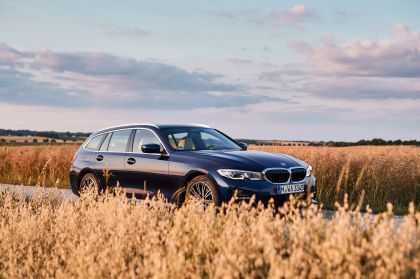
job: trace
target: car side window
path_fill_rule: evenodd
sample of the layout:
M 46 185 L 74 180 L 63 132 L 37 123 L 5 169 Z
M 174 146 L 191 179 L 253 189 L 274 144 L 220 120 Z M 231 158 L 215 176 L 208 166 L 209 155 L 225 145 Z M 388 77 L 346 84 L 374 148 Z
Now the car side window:
M 130 137 L 131 130 L 119 130 L 121 131 L 117 131 L 113 132 L 108 146 L 108 151 L 115 152 L 125 152 L 129 137 Z
M 112 133 L 108 133 L 107 135 L 106 133 L 106 137 L 101 146 L 99 150 L 102 151 L 107 151 L 111 136 L 112 136 Z
M 85 147 L 87 149 L 93 151 L 97 151 L 99 149 L 99 145 L 100 145 L 104 136 L 105 135 L 100 135 L 93 137 L 88 143 Z
M 138 153 L 143 153 L 141 149 L 141 146 L 147 144 L 157 144 L 161 146 L 161 152 L 163 151 L 163 147 L 160 142 L 160 141 L 154 133 L 149 130 L 143 129 L 138 129 L 140 130 L 136 130 L 136 131 L 133 143 L 133 152 Z

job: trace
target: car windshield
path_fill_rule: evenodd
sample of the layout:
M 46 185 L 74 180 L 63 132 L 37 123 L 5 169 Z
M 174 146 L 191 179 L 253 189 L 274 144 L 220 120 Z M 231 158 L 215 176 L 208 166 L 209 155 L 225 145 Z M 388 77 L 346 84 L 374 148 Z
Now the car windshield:
M 239 146 L 233 141 L 221 133 L 216 130 L 210 128 L 194 127 L 177 127 L 175 128 L 162 128 L 161 130 L 171 145 L 175 150 L 184 151 L 212 150 L 241 150 L 241 147 Z

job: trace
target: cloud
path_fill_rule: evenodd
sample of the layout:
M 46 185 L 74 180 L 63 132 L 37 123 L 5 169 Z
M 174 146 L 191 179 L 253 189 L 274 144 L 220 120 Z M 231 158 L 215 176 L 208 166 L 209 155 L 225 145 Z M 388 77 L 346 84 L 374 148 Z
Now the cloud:
M 288 10 L 274 10 L 267 12 L 258 9 L 238 10 L 234 12 L 216 11 L 205 10 L 200 12 L 210 15 L 225 19 L 234 20 L 241 20 L 262 26 L 267 26 L 273 28 L 292 28 L 301 31 L 305 31 L 304 24 L 309 21 L 320 17 L 314 12 L 314 10 L 303 4 L 296 4 Z M 264 50 L 270 51 L 270 49 L 265 45 Z
M 40 51 L 35 54 L 35 59 L 31 66 L 36 69 L 44 69 L 51 70 L 57 73 L 71 73 L 84 75 L 90 78 L 107 79 L 110 83 L 115 82 L 126 88 L 169 90 L 191 92 L 214 91 L 232 92 L 246 89 L 242 86 L 217 82 L 216 81 L 221 75 L 205 72 L 188 72 L 178 67 L 158 62 L 144 61 L 139 61 L 135 59 L 116 56 L 108 53 L 95 52 L 84 52 L 58 53 L 50 51 Z
M 223 11 L 211 10 L 198 10 L 198 11 L 208 15 L 214 16 L 225 19 L 233 20 L 238 15 L 234 14 L 236 13 Z
M 260 80 L 270 82 L 284 91 L 300 93 L 319 98 L 326 99 L 361 100 L 366 99 L 375 100 L 398 99 L 405 99 L 420 100 L 420 79 L 416 78 L 392 77 L 370 77 L 348 76 L 318 76 L 311 73 L 304 64 L 289 64 L 281 66 L 278 70 L 262 72 L 258 76 Z
M 30 54 L 29 53 L 21 52 L 11 47 L 4 43 L 0 43 L 0 65 L 14 67 L 20 64 L 19 61 L 21 59 L 30 56 Z
M 261 80 L 265 80 L 269 81 L 276 82 L 284 80 L 284 78 L 297 77 L 303 77 L 308 75 L 309 74 L 305 65 L 301 63 L 290 63 L 279 66 L 277 70 L 261 72 L 257 77 Z
M 201 9 L 197 9 L 196 11 L 203 14 L 221 19 L 232 23 L 233 22 L 239 20 L 244 20 L 248 22 L 259 23 L 260 23 L 261 19 L 260 18 L 262 14 L 260 10 L 256 9 L 241 9 L 232 11 L 212 10 Z
M 0 101 L 16 104 L 26 104 L 56 106 L 85 106 L 113 108 L 142 109 L 165 109 L 176 110 L 192 108 L 223 107 L 240 107 L 245 105 L 267 101 L 283 102 L 286 100 L 252 94 L 247 86 L 221 82 L 222 76 L 218 74 L 201 71 L 190 72 L 175 66 L 159 62 L 142 61 L 101 52 L 54 52 L 50 50 L 36 50 L 23 53 L 4 44 L 0 49 Z M 14 60 L 18 63 L 11 65 Z
M 318 47 L 312 47 L 300 48 L 300 50 L 306 52 L 311 63 L 314 74 L 321 75 L 355 76 L 368 77 L 420 77 L 420 33 L 412 31 L 402 24 L 394 25 L 394 34 L 391 38 L 387 38 L 376 40 L 366 40 L 362 41 L 357 39 L 341 44 L 337 44 L 332 37 L 324 42 Z M 296 49 L 299 50 L 296 46 L 290 45 Z
M 293 41 L 288 43 L 289 47 L 306 56 L 306 61 L 302 63 L 280 65 L 276 70 L 261 72 L 259 76 L 260 80 L 275 83 L 290 91 L 300 92 L 315 97 L 325 99 L 358 100 L 366 99 L 373 100 L 401 99 L 410 100 L 420 100 L 420 33 L 411 31 L 401 23 L 393 27 L 393 36 L 389 38 L 363 41 L 356 39 L 338 45 L 330 33 L 323 37 L 319 46 L 314 46 L 301 41 Z
M 385 79 L 381 78 L 353 78 L 349 77 L 344 79 L 340 77 L 340 78 L 317 79 L 308 81 L 301 83 L 300 88 L 301 91 L 310 93 L 312 95 L 323 98 L 336 99 L 358 100 L 365 99 L 379 100 L 392 99 L 405 99 L 420 100 L 420 80 L 399 78 L 389 78 Z
M 101 23 L 101 28 L 104 30 L 107 35 L 111 37 L 118 36 L 123 36 L 136 38 L 143 37 L 149 34 L 149 31 L 147 31 L 141 28 L 137 27 L 121 26 L 117 26 L 112 24 L 106 23 L 102 24 Z
M 302 4 L 294 5 L 291 10 L 285 11 L 275 11 L 271 13 L 271 24 L 277 27 L 291 27 L 296 29 L 300 31 L 304 31 L 305 29 L 302 24 L 307 21 L 313 19 L 317 17 L 313 10 Z
M 255 63 L 251 60 L 247 59 L 231 58 L 230 58 L 226 60 L 228 61 L 228 62 L 232 64 L 240 66 L 253 64 Z
M 298 53 L 302 53 L 304 54 L 309 53 L 313 51 L 313 47 L 309 44 L 305 42 L 301 41 L 292 41 L 287 43 L 288 47 L 294 50 Z
M 65 107 L 80 107 L 89 106 L 91 103 L 91 97 L 87 92 L 71 90 L 66 90 L 53 83 L 36 81 L 32 79 L 33 75 L 26 73 L 22 73 L 13 69 L 8 69 L 0 68 L 0 102 L 4 102 L 12 104 L 27 105 L 49 105 Z

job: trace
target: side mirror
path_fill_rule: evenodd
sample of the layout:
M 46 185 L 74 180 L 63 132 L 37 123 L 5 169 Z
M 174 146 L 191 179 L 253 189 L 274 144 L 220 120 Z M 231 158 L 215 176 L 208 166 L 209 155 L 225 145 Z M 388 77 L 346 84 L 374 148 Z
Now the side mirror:
M 141 146 L 141 149 L 143 153 L 150 153 L 161 154 L 161 146 L 158 144 L 146 144 Z
M 239 145 L 242 149 L 247 150 L 248 146 L 248 144 L 244 142 L 238 142 Z

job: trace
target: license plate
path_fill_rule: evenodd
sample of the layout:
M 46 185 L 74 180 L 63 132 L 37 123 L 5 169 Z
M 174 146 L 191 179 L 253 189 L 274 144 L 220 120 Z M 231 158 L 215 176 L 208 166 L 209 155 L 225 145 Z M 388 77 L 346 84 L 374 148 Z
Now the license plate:
M 304 192 L 304 184 L 294 184 L 292 185 L 279 185 L 277 188 L 277 192 L 278 194 L 282 194 L 297 193 Z

